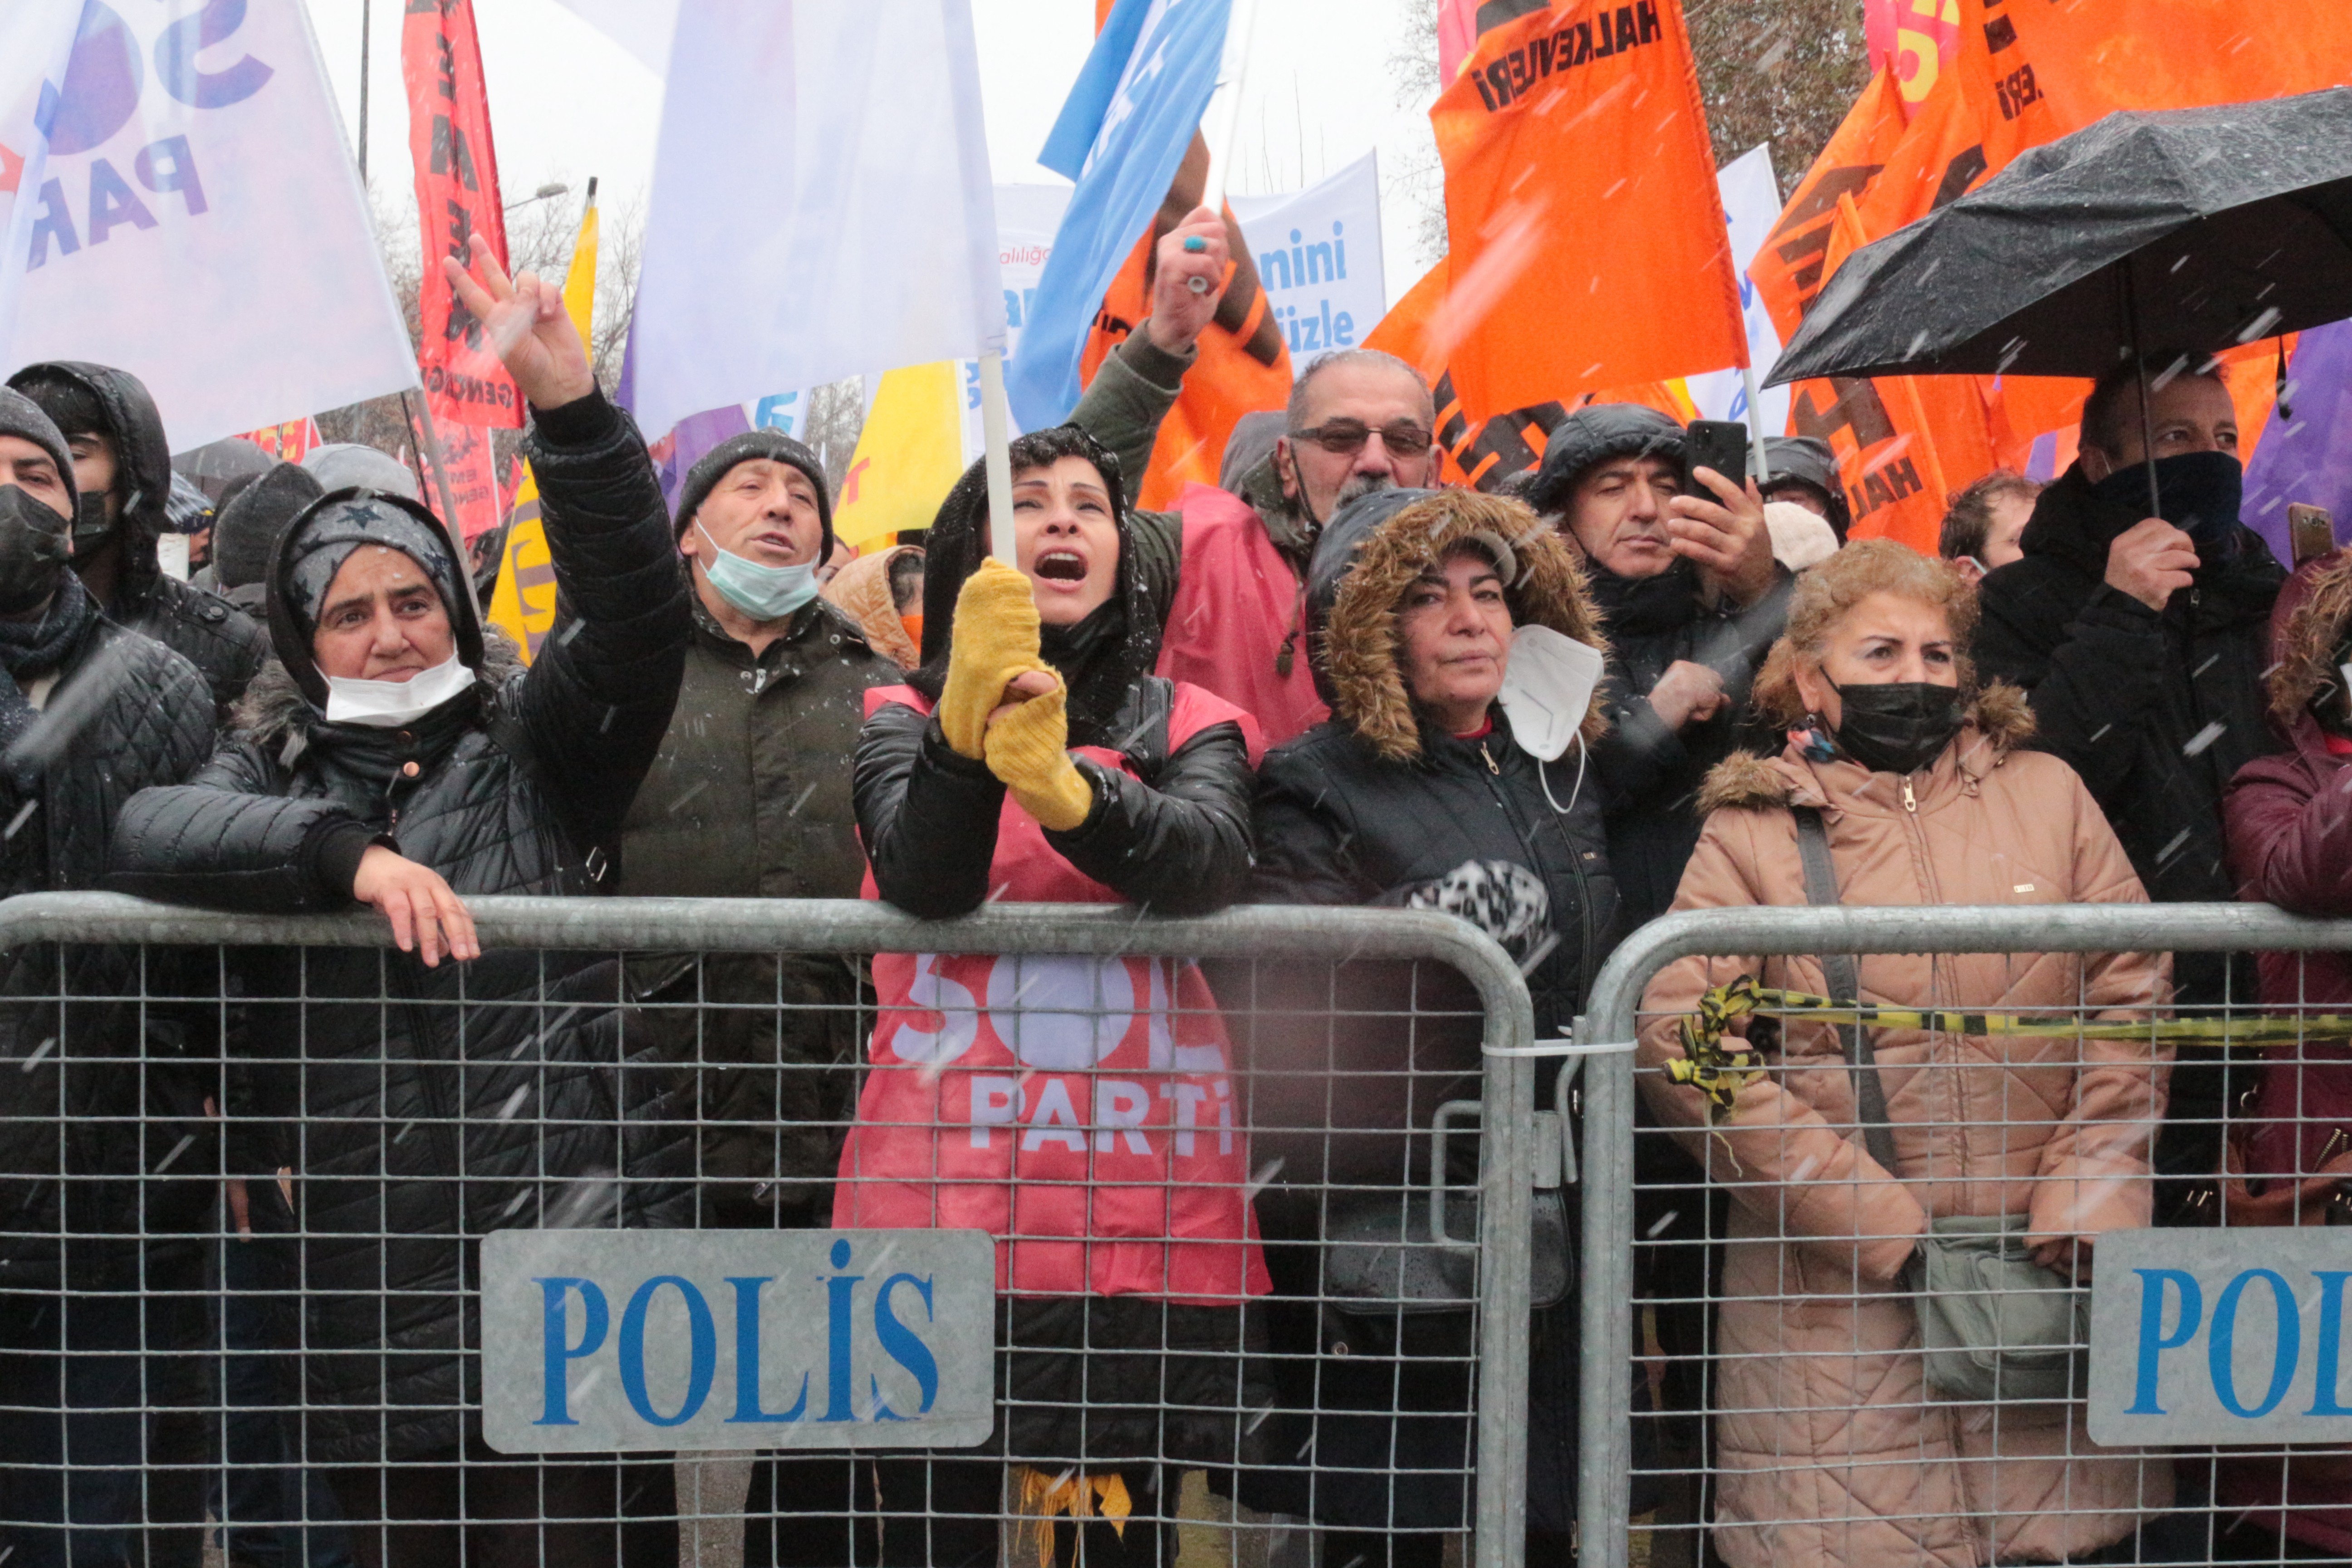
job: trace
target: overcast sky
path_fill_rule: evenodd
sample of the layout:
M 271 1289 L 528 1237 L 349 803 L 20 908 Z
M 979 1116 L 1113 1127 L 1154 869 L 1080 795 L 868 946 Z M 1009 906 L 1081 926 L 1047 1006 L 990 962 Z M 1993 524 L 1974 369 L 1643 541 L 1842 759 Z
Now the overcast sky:
M 1425 264 L 1414 239 L 1419 214 L 1391 183 L 1405 161 L 1431 146 L 1425 103 L 1402 107 L 1389 59 L 1403 45 L 1412 0 L 1261 0 L 1229 189 L 1242 195 L 1301 189 L 1377 147 L 1384 171 L 1384 277 L 1391 300 L 1413 282 Z M 579 188 L 594 174 L 608 218 L 643 202 L 654 160 L 662 84 L 646 67 L 554 0 L 475 0 L 503 195 L 509 205 L 551 181 Z M 973 0 L 992 160 L 999 182 L 1065 183 L 1033 161 L 1092 41 L 1093 0 Z M 400 0 L 372 0 L 368 166 L 373 188 L 387 209 L 413 211 L 399 55 Z M 306 0 L 331 78 L 354 137 L 359 120 L 362 0 Z

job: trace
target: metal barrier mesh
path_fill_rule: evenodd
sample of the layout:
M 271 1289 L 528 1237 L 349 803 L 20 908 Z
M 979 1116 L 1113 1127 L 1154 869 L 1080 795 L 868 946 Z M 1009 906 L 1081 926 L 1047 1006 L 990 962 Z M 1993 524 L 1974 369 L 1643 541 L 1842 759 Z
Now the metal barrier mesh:
M 1836 929 L 1707 927 L 1703 917 L 1627 967 L 1639 996 L 1629 1198 L 1591 1190 L 1633 1241 L 1633 1376 L 1612 1394 L 1631 1415 L 1630 1539 L 1601 1561 L 1760 1568 L 1768 1563 L 2286 1562 L 2351 1556 L 2352 1444 L 2099 1445 L 2088 1431 L 2090 1292 L 2102 1248 L 2080 1258 L 2064 1238 L 2148 1227 L 2328 1226 L 2352 1217 L 2352 1056 L 2334 989 L 2336 953 L 2268 955 L 2262 993 L 2298 1003 L 2260 1005 L 2252 954 L 2189 953 L 2176 1005 L 2133 1006 L 2147 964 L 2127 957 L 1983 952 L 1958 910 L 1905 954 L 1876 910 L 1842 910 Z M 1799 1005 L 1825 986 L 1814 950 L 1857 932 L 1864 997 L 1929 996 L 1967 1016 L 1878 1018 L 1863 1030 L 1875 1065 L 1856 1068 L 1843 1015 Z M 1758 1075 L 1714 1104 L 1676 1064 L 1695 1055 L 1683 1030 L 1706 992 L 1748 976 L 1765 987 L 1765 1005 L 1729 1025 L 1734 1071 Z M 2104 929 L 2048 929 L 2052 947 L 2137 939 L 2158 948 L 2168 933 L 2119 910 Z M 2232 1355 L 2223 1338 L 2213 1375 L 2255 1405 L 2271 1352 Z M 1882 1173 L 1862 1083 L 1876 1074 L 1898 1182 Z M 2160 1302 L 2156 1331 L 2187 1342 L 2188 1321 Z M 1965 1354 L 1969 1324 L 1999 1356 Z
M 1333 938 L 1321 957 L 1187 958 L 1125 955 L 1115 927 L 1090 958 L 1030 951 L 992 957 L 754 951 L 495 947 L 475 964 L 431 972 L 384 950 L 270 940 L 267 923 L 222 921 L 213 942 L 18 942 L 0 1031 L 0 1562 L 137 1563 L 1466 1563 L 1479 1512 L 1478 1384 L 1498 1354 L 1479 1311 L 1485 1006 L 1454 967 Z M 993 1436 L 976 1448 L 736 1445 L 612 1453 L 501 1454 L 484 1439 L 483 1237 L 509 1230 L 829 1231 L 845 1228 L 982 1227 L 1000 1236 Z M 697 1332 L 678 1294 L 638 1310 L 639 1373 Z M 1433 1177 L 1442 1173 L 1444 1237 L 1431 1232 Z

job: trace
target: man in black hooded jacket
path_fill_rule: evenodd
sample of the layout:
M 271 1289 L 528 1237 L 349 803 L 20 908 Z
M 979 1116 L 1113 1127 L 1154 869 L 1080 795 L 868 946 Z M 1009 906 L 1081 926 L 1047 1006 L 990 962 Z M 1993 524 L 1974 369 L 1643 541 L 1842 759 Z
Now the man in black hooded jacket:
M 2137 371 L 2128 363 L 2099 380 L 2084 405 L 2077 463 L 2040 495 L 2020 542 L 2024 555 L 1984 578 L 1974 654 L 1980 677 L 2009 680 L 2029 692 L 2040 745 L 2073 765 L 2107 816 L 2153 901 L 2231 901 L 2237 890 L 2227 866 L 2220 801 L 2225 785 L 2243 763 L 2275 748 L 2264 718 L 2269 616 L 2286 574 L 2263 541 L 2238 520 L 2242 477 L 2233 403 L 2216 369 L 2177 373 L 2154 390 L 2143 422 Z M 2185 1047 L 2174 1072 L 2158 1172 L 2179 1178 L 2160 1190 L 2168 1208 L 2215 1169 L 2224 1085 L 2215 1062 Z M 2225 954 L 2175 954 L 2177 1000 L 2192 1005 L 2255 998 L 2250 967 L 2234 975 Z M 2160 496 L 2151 517 L 2147 460 L 2151 435 Z
M 156 1526 L 145 1560 L 195 1565 L 203 1511 L 202 1432 L 186 1357 L 143 1360 L 136 1352 L 191 1342 L 188 1289 L 201 1279 L 194 1234 L 209 1215 L 218 1163 L 203 1101 L 214 1087 L 183 1024 L 132 1001 L 156 974 L 123 946 L 20 943 L 0 954 L 0 1556 L 16 1564 L 121 1561 L 119 1530 L 131 1521 Z M 76 493 L 67 440 L 38 407 L 16 393 L 0 394 L 0 896 L 95 888 L 102 875 L 118 807 L 142 786 L 179 784 L 209 755 L 214 730 L 210 699 L 197 672 L 174 652 L 105 621 L 66 562 Z M 142 1180 L 167 1166 L 175 1180 Z
M 129 372 L 93 363 L 60 361 L 31 364 L 10 377 L 9 385 L 37 403 L 66 436 L 74 458 L 78 495 L 73 527 L 73 568 L 107 618 L 148 636 L 187 658 L 206 679 L 221 714 L 242 693 L 268 655 L 268 638 L 257 622 L 224 600 L 165 574 L 158 560 L 157 539 L 173 529 L 166 512 L 172 480 L 169 447 L 158 410 L 144 384 Z
M 1667 910 L 1702 826 L 1694 797 L 1707 771 L 1735 749 L 1765 745 L 1748 713 L 1749 689 L 1767 652 L 1784 626 L 1792 577 L 1772 559 L 1769 536 L 1752 482 L 1745 499 L 1683 495 L 1683 427 L 1657 410 L 1636 405 L 1600 405 L 1579 409 L 1554 430 L 1527 500 L 1540 513 L 1555 516 L 1584 561 L 1610 643 L 1605 700 L 1612 726 L 1592 752 L 1609 813 L 1610 855 L 1630 929 Z

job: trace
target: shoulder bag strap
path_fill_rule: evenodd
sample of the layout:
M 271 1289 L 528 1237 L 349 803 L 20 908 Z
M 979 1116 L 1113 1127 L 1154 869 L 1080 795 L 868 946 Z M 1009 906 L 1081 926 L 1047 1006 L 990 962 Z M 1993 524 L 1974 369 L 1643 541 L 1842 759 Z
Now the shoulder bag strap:
M 1859 1024 L 1839 1026 L 1868 1152 L 1891 1176 L 1898 1174 L 1882 1080 L 1868 1034 Z M 1792 808 L 1809 904 L 1833 907 L 1841 902 L 1823 817 L 1816 807 L 1796 806 Z M 1833 1000 L 1859 1003 L 1858 965 L 1854 954 L 1822 954 L 1826 984 Z

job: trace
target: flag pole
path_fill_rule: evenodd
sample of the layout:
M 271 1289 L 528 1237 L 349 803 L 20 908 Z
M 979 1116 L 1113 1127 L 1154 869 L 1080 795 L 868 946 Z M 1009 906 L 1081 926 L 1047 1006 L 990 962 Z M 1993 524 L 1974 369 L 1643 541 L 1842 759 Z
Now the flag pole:
M 1004 380 L 1003 350 L 988 349 L 977 361 L 981 387 L 984 460 L 991 524 L 989 553 L 1000 562 L 1017 568 L 1012 495 L 1012 476 L 1009 460 L 1010 418 Z
M 1740 371 L 1751 437 L 1751 467 L 1759 489 L 1769 480 L 1769 475 L 1765 444 L 1766 435 L 1760 405 L 1760 395 L 1753 365 L 1742 365 Z
M 461 532 L 446 472 L 446 458 L 427 399 L 423 394 L 404 391 L 401 395 L 416 419 L 424 437 L 425 452 L 441 503 L 444 533 L 451 547 L 465 593 L 472 607 L 476 625 L 485 624 L 473 580 L 473 574 Z
M 1227 47 L 1223 54 L 1218 89 L 1224 100 L 1217 106 L 1221 119 L 1214 137 L 1206 143 L 1210 160 L 1201 203 L 1222 214 L 1224 192 L 1231 165 L 1256 11 L 1255 0 L 1230 0 Z M 1194 279 L 1195 292 L 1206 292 L 1206 279 Z

